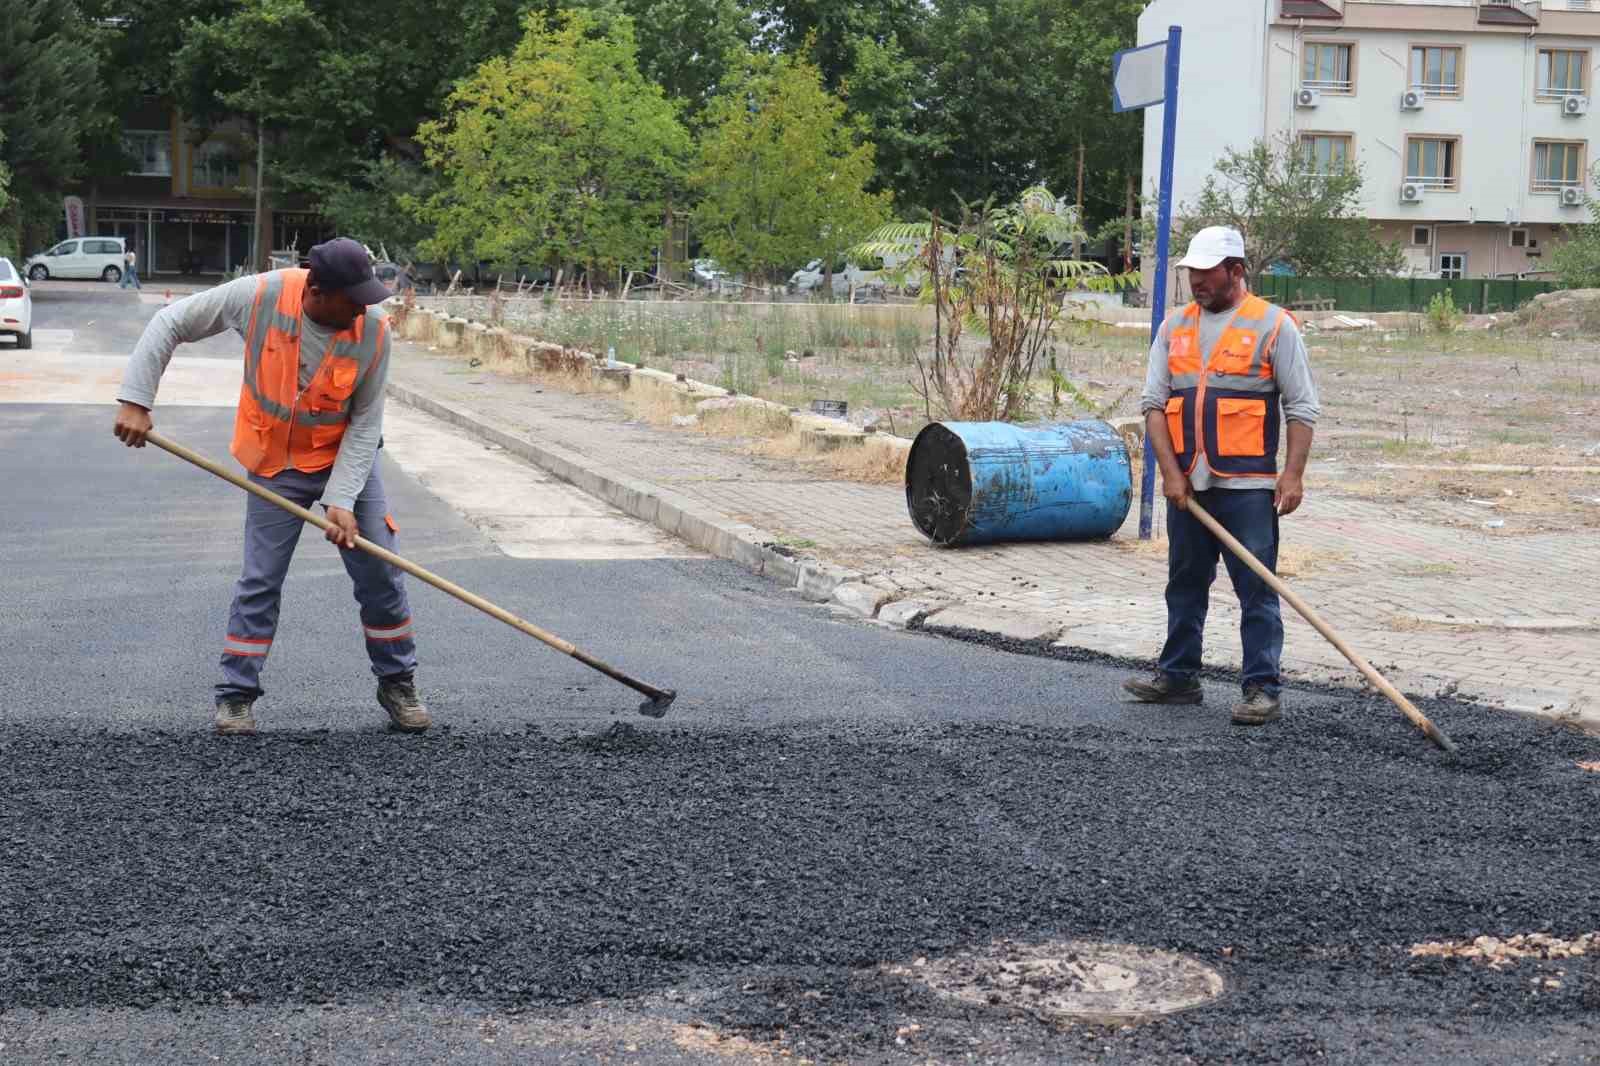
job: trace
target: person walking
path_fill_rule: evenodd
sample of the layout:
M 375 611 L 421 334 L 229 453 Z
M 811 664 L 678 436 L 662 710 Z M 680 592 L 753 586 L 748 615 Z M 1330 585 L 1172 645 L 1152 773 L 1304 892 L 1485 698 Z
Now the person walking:
M 1303 339 L 1290 313 L 1247 291 L 1244 239 L 1236 229 L 1211 226 L 1196 233 L 1178 267 L 1187 269 L 1194 301 L 1165 320 L 1151 349 L 1141 407 L 1146 419 L 1146 439 L 1162 472 L 1169 543 L 1166 640 L 1153 678 L 1128 680 L 1123 687 L 1137 703 L 1200 704 L 1203 631 L 1219 553 L 1224 560 L 1241 608 L 1243 695 L 1230 716 L 1235 725 L 1262 725 L 1280 718 L 1283 629 L 1278 596 L 1187 510 L 1193 499 L 1274 572 L 1279 548 L 1279 519 L 1296 511 L 1304 498 L 1303 478 L 1320 407 Z M 1277 469 L 1281 419 L 1286 421 L 1287 453 L 1282 473 Z
M 125 289 L 131 285 L 136 290 L 142 290 L 137 271 L 137 256 L 135 248 L 130 243 L 126 248 L 124 256 L 124 267 L 118 288 Z
M 339 546 L 344 566 L 353 581 L 367 653 L 378 682 L 377 699 L 398 731 L 423 732 L 432 719 L 415 690 L 416 653 L 412 619 L 400 570 L 355 548 L 356 535 L 394 551 L 398 528 L 388 509 L 376 459 L 380 446 L 389 349 L 389 321 L 377 306 L 392 294 L 375 277 L 367 251 L 354 240 L 338 238 L 311 248 L 308 269 L 285 269 L 244 277 L 167 306 L 151 320 L 131 357 L 120 392 L 113 433 L 129 447 L 145 446 L 159 381 L 177 346 L 234 329 L 244 340 L 244 377 L 230 450 L 254 482 L 308 508 L 320 500 L 332 525 L 325 538 Z M 220 734 L 251 734 L 257 729 L 252 707 L 263 691 L 259 678 L 275 637 L 283 583 L 303 525 L 302 520 L 253 495 L 247 498 L 243 566 L 231 608 L 220 661 L 222 678 L 215 688 L 215 729 Z

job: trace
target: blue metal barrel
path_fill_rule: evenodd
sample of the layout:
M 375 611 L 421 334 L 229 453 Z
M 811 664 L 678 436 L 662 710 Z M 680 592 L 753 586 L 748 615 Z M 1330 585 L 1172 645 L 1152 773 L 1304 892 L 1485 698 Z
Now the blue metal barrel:
M 1123 524 L 1132 502 L 1132 472 L 1127 444 L 1110 424 L 1096 419 L 1025 427 L 1002 422 L 949 422 L 929 424 L 917 437 L 908 456 L 906 480 L 908 506 L 914 526 L 938 546 L 959 546 L 1009 541 L 1107 538 Z

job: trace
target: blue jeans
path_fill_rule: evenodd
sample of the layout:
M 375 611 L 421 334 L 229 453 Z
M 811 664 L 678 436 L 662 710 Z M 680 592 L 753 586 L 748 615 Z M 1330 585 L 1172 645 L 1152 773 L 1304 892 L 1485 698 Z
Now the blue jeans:
M 1166 592 L 1168 611 L 1168 636 L 1159 661 L 1159 668 L 1174 679 L 1186 682 L 1195 678 L 1201 669 L 1204 626 L 1219 553 L 1225 564 L 1241 606 L 1242 670 L 1244 687 L 1258 686 L 1275 696 L 1279 693 L 1283 628 L 1278 595 L 1216 539 L 1198 519 L 1168 503 L 1167 516 L 1169 543 L 1169 576 Z M 1274 573 L 1280 539 L 1272 489 L 1212 489 L 1194 494 L 1200 505 Z
M 217 699 L 254 699 L 262 695 L 260 677 L 275 636 L 284 580 L 304 524 L 299 517 L 251 494 L 246 501 L 243 567 L 230 612 L 221 661 L 222 679 L 215 689 Z M 339 549 L 354 586 L 364 642 L 373 673 L 381 679 L 410 676 L 416 666 L 414 631 L 401 571 L 359 549 Z M 361 536 L 389 550 L 396 550 L 397 540 L 391 525 L 377 461 L 353 508 Z M 270 479 L 251 474 L 249 479 L 308 509 L 320 498 L 332 470 L 309 474 L 288 468 Z
M 129 266 L 124 269 L 122 277 L 119 283 L 119 288 L 126 288 L 130 286 L 136 289 L 142 290 L 136 267 Z

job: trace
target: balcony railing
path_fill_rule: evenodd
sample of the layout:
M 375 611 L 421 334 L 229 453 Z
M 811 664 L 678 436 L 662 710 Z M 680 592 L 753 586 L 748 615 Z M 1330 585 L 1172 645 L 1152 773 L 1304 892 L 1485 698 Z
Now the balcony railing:
M 1583 87 L 1571 88 L 1541 86 L 1536 89 L 1536 98 L 1545 101 L 1559 101 L 1569 97 L 1574 97 L 1586 95 L 1586 91 Z
M 1549 179 L 1535 178 L 1532 184 L 1532 192 L 1537 193 L 1559 193 L 1568 188 L 1581 188 L 1585 182 L 1581 180 Z
M 1432 83 L 1421 82 L 1412 84 L 1411 88 L 1422 92 L 1425 96 L 1435 98 L 1452 98 L 1461 96 L 1461 88 L 1459 83 Z
M 1444 191 L 1452 191 L 1456 189 L 1458 183 L 1456 177 L 1427 176 L 1407 175 L 1403 181 L 1408 184 L 1418 184 L 1428 189 Z
M 1351 94 L 1354 82 L 1350 79 L 1306 79 L 1301 82 L 1302 88 L 1311 89 L 1330 94 Z

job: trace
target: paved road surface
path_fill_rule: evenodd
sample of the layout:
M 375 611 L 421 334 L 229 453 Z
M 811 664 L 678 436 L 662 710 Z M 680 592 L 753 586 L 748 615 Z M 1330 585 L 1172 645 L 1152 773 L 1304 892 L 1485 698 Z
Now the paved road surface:
M 684 696 L 664 722 L 634 717 L 629 693 L 454 601 L 412 584 L 423 662 L 419 680 L 441 726 L 422 738 L 388 735 L 373 699 L 347 582 L 333 550 L 308 534 L 291 574 L 256 738 L 223 742 L 209 735 L 209 689 L 237 557 L 241 496 L 155 449 L 129 453 L 109 435 L 108 366 L 155 307 L 110 290 L 40 287 L 41 345 L 0 357 L 0 824 L 0 1062 L 1201 1062 L 1600 1062 L 1600 960 L 1592 955 L 1492 967 L 1471 959 L 1411 956 L 1417 942 L 1544 931 L 1566 938 L 1600 928 L 1595 881 L 1600 852 L 1598 741 L 1511 715 L 1431 704 L 1465 754 L 1449 763 L 1381 703 L 1296 691 L 1281 726 L 1247 733 L 1226 725 L 1227 688 L 1208 686 L 1209 706 L 1164 712 L 1117 703 L 1118 668 L 1008 654 L 840 619 L 723 563 L 694 556 L 507 459 L 408 415 L 391 421 L 384 468 L 407 554 Z M 1214 1004 L 1137 1027 L 1071 1024 L 940 997 L 917 975 L 961 951 L 1050 940 L 1101 940 L 1181 952 L 1216 970 L 1227 989 Z M 189 353 L 187 406 L 158 407 L 158 427 L 210 455 L 225 455 L 237 355 L 221 340 Z

